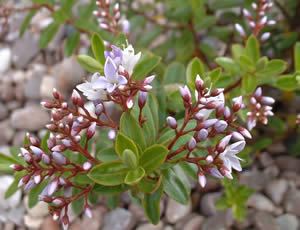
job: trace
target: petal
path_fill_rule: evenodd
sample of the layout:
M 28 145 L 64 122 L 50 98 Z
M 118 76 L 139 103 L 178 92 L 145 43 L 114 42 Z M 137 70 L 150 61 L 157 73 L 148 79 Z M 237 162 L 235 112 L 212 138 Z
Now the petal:
M 87 83 L 83 83 L 76 86 L 76 88 L 82 92 L 84 92 L 90 90 L 92 88 L 91 84 L 86 82 Z
M 117 86 L 116 84 L 109 84 L 107 88 L 106 88 L 109 93 L 112 93 L 115 89 Z
M 96 72 L 98 73 L 94 73 L 91 78 L 91 83 L 94 83 L 97 79 L 101 77 L 100 73 Z
M 109 83 L 105 77 L 101 77 L 99 78 L 94 82 L 92 87 L 94 88 L 92 89 L 104 89 L 108 87 L 109 85 Z
M 228 157 L 228 158 L 230 161 L 230 163 L 232 167 L 233 168 L 238 171 L 242 171 L 242 169 L 239 159 L 236 157 Z
M 232 167 L 231 162 L 228 158 L 226 158 L 222 161 L 224 161 L 224 165 L 228 170 L 231 174 L 232 171 Z
M 118 75 L 118 79 L 119 85 L 122 85 L 127 84 L 127 80 L 124 76 L 120 75 Z
M 244 141 L 240 141 L 235 143 L 234 143 L 230 145 L 230 148 L 231 150 L 236 152 L 235 154 L 240 152 L 244 149 L 246 142 Z
M 109 56 L 106 60 L 104 68 L 105 77 L 110 81 L 109 79 L 114 77 L 116 75 L 117 67 L 113 61 Z

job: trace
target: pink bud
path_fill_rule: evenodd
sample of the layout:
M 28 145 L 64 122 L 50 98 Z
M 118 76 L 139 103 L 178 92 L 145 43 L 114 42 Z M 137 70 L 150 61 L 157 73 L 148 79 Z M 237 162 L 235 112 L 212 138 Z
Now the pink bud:
M 235 24 L 235 27 L 238 33 L 243 37 L 247 36 L 246 35 L 246 34 L 243 28 L 240 24 Z
M 89 206 L 85 206 L 84 211 L 85 214 L 88 218 L 92 218 L 92 212 Z
M 265 96 L 263 96 L 261 100 L 262 103 L 266 105 L 273 105 L 271 104 L 275 103 L 275 99 L 271 97 Z
M 56 152 L 62 152 L 66 150 L 66 146 L 62 145 L 62 144 L 58 145 L 57 145 L 52 148 L 51 151 Z
M 143 108 L 146 103 L 147 98 L 148 94 L 147 92 L 139 91 L 138 104 L 140 108 Z
M 264 41 L 270 38 L 271 33 L 269 32 L 265 32 L 267 33 L 263 33 L 261 37 L 261 40 Z
M 204 86 L 204 81 L 202 79 L 199 74 L 197 74 L 195 82 L 195 86 L 198 91 L 200 91 L 204 89 L 205 85 Z
M 214 159 L 211 155 L 208 155 L 205 160 L 206 160 L 206 162 L 210 164 L 211 163 L 215 160 Z
M 198 141 L 202 141 L 206 140 L 206 139 L 208 135 L 208 131 L 205 129 L 201 129 L 198 133 L 197 138 L 200 140 Z
M 86 132 L 86 136 L 88 140 L 89 139 L 93 137 L 95 133 L 96 127 L 96 122 L 92 122 L 90 126 L 88 128 Z
M 83 103 L 82 99 L 79 93 L 74 89 L 72 93 L 72 103 L 75 105 L 82 105 Z
M 168 116 L 167 119 L 168 126 L 173 129 L 176 129 L 177 127 L 177 122 L 175 118 L 170 116 Z
M 91 169 L 92 165 L 92 163 L 88 161 L 84 163 L 82 167 L 83 167 L 84 170 L 89 171 L 87 170 Z
M 116 136 L 116 131 L 114 129 L 110 129 L 112 130 L 109 130 L 108 135 L 109 139 L 114 140 Z
M 209 119 L 203 122 L 204 128 L 208 128 L 214 125 L 218 120 L 219 119 Z
M 181 87 L 180 85 L 179 90 L 181 95 L 184 101 L 190 104 L 192 103 L 192 99 L 190 91 L 188 87 L 187 86 Z
M 205 175 L 201 173 L 201 174 L 198 175 L 198 181 L 202 188 L 204 188 L 207 182 Z
M 52 155 L 53 158 L 56 163 L 60 165 L 65 165 L 67 161 L 66 162 L 66 157 L 60 153 L 58 152 L 53 152 Z
M 34 154 L 38 157 L 42 157 L 41 156 L 44 152 L 39 148 L 35 146 L 30 146 L 30 148 Z
M 47 193 L 48 191 L 48 196 L 52 196 L 56 191 L 58 187 L 58 179 L 55 179 L 49 183 Z
M 219 170 L 213 167 L 210 169 L 210 172 L 211 176 L 222 179 L 223 178 L 225 177 L 221 174 Z
M 214 126 L 216 131 L 218 132 L 222 132 L 226 129 L 228 125 L 226 121 L 220 120 L 216 122 L 215 126 Z
M 134 104 L 134 102 L 133 97 L 129 97 L 126 103 L 127 108 L 129 109 L 133 108 Z
M 220 152 L 224 152 L 224 151 L 231 139 L 232 135 L 228 135 L 226 136 L 219 141 L 217 145 L 217 151 Z
M 188 143 L 188 149 L 191 151 L 196 148 L 197 143 L 195 139 L 195 138 L 192 137 Z
M 251 17 L 251 16 L 250 12 L 246 9 L 243 9 L 243 12 L 246 17 Z
M 236 132 L 232 132 L 232 138 L 235 140 L 239 141 L 243 141 L 244 139 L 243 135 L 239 134 L 241 133 Z
M 151 84 L 155 77 L 155 75 L 151 75 L 153 76 L 150 76 L 144 79 L 144 84 L 147 85 Z
M 254 93 L 255 97 L 260 97 L 262 94 L 262 88 L 260 87 L 258 87 Z
M 231 116 L 231 112 L 228 106 L 226 106 L 224 110 L 224 118 L 227 119 Z
M 67 215 L 64 215 L 62 219 L 62 223 L 63 227 L 64 230 L 67 230 L 69 225 L 69 219 Z
M 51 164 L 50 163 L 50 158 L 47 154 L 43 153 L 45 154 L 42 154 L 42 161 L 47 165 Z

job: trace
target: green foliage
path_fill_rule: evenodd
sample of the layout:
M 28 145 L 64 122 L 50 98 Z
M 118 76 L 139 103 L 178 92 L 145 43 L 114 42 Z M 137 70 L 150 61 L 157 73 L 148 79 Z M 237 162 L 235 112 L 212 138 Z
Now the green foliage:
M 103 41 L 103 40 L 99 34 L 95 33 L 92 37 L 92 47 L 93 53 L 99 63 L 101 63 L 104 67 L 105 62 L 104 51 L 105 51 L 105 47 Z
M 95 59 L 89 56 L 85 55 L 79 55 L 78 57 L 77 55 L 77 60 L 80 65 L 88 71 L 92 73 L 98 72 L 102 72 L 103 68 L 103 65 L 102 65 Z
M 134 72 L 132 78 L 134 80 L 141 80 L 147 77 L 150 72 L 158 65 L 161 59 L 160 57 L 156 56 L 151 56 L 153 57 L 148 57 L 138 63 L 135 67 Z
M 75 32 L 71 34 L 66 41 L 66 43 L 64 49 L 64 56 L 68 57 L 72 55 L 76 50 L 79 44 L 80 40 L 80 34 L 79 32 Z
M 59 28 L 59 24 L 55 23 L 52 23 L 46 27 L 42 32 L 40 38 L 39 44 L 41 49 L 45 48 L 51 41 L 54 37 Z

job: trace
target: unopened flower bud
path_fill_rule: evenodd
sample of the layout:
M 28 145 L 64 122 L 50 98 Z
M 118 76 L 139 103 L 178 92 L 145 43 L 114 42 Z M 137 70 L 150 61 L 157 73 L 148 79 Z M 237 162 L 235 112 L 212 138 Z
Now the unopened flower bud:
M 53 108 L 53 104 L 54 103 L 50 102 L 46 101 L 48 102 L 42 102 L 40 103 L 44 108 L 48 109 L 52 109 Z
M 216 103 L 215 101 L 212 101 L 208 102 L 205 106 L 206 109 L 215 109 L 217 104 Z
M 96 105 L 95 108 L 95 114 L 98 116 L 100 116 L 103 111 L 104 107 L 103 109 L 103 105 L 104 104 L 100 103 Z
M 238 129 L 239 133 L 240 133 L 245 137 L 249 139 L 253 138 L 252 137 L 249 131 L 246 129 L 242 127 L 238 127 Z
M 170 116 L 168 116 L 167 119 L 167 123 L 170 128 L 175 129 L 177 128 L 177 122 L 175 118 Z
M 239 110 L 240 110 L 242 103 L 243 100 L 242 96 L 240 96 L 236 98 L 233 106 L 233 111 L 236 112 Z
M 198 181 L 201 187 L 204 188 L 207 182 L 205 175 L 203 173 L 199 173 L 198 176 Z
M 263 33 L 261 37 L 261 41 L 264 41 L 270 38 L 271 34 L 270 32 L 267 32 Z
M 224 92 L 224 89 L 222 88 L 218 88 L 214 89 L 210 95 L 210 96 L 214 97 L 219 95 L 219 94 Z
M 90 126 L 88 128 L 86 132 L 86 136 L 88 140 L 89 139 L 93 137 L 95 133 L 96 127 L 96 122 L 92 122 Z
M 128 34 L 130 31 L 130 22 L 129 21 L 125 19 L 126 20 L 122 20 L 121 27 L 122 27 L 122 31 L 126 34 Z
M 219 170 L 213 167 L 210 169 L 210 175 L 214 177 L 222 179 L 223 178 L 225 177 L 220 173 L 220 171 Z
M 111 129 L 110 131 L 109 129 L 108 136 L 110 140 L 114 140 L 116 136 L 116 131 L 113 129 Z
M 30 179 L 30 176 L 28 175 L 26 175 L 22 177 L 19 182 L 18 185 L 19 188 L 28 183 Z
M 243 28 L 240 24 L 235 24 L 235 27 L 238 33 L 243 37 L 247 36 L 246 35 L 246 34 Z
M 50 158 L 47 154 L 43 153 L 45 154 L 42 154 L 42 161 L 47 165 L 51 164 L 50 163 Z
M 68 147 L 72 146 L 72 141 L 65 139 L 63 139 L 62 142 L 64 146 Z
M 52 202 L 56 207 L 60 207 L 64 205 L 65 203 L 65 201 L 61 198 L 55 198 Z
M 48 192 L 48 196 L 52 196 L 56 191 L 58 187 L 58 179 L 55 179 L 49 183 L 47 191 Z
M 193 103 L 192 102 L 192 99 L 190 91 L 188 87 L 186 86 L 182 87 L 179 87 L 179 90 L 182 97 L 184 101 L 188 103 L 189 104 Z
M 252 17 L 250 13 L 247 9 L 243 9 L 243 14 L 247 17 Z
M 82 167 L 83 167 L 83 169 L 87 171 L 91 169 L 92 165 L 92 163 L 88 161 L 84 163 Z
M 33 158 L 31 154 L 29 153 L 25 153 L 23 156 L 25 161 L 27 164 L 31 164 L 31 163 L 33 160 Z
M 218 106 L 216 110 L 216 116 L 217 118 L 221 117 L 224 113 L 224 109 L 225 109 L 223 104 L 219 106 Z
M 79 93 L 74 89 L 72 93 L 72 103 L 75 105 L 79 105 L 79 106 L 83 105 L 83 102 L 81 97 Z
M 11 167 L 9 168 L 11 168 L 16 171 L 21 171 L 25 168 L 21 165 L 19 164 L 13 164 L 9 166 Z
M 211 163 L 215 160 L 214 159 L 211 155 L 208 155 L 205 160 L 206 160 L 206 162 L 210 164 Z
M 265 96 L 263 96 L 261 100 L 262 103 L 266 105 L 273 105 L 271 104 L 275 103 L 275 99 L 271 97 Z
M 263 25 L 267 22 L 267 16 L 265 16 L 261 19 L 260 24 Z
M 271 25 L 275 25 L 276 23 L 276 21 L 274 20 L 269 20 L 267 24 L 271 26 Z
M 256 27 L 256 23 L 252 21 L 251 22 L 250 20 L 249 25 L 251 28 L 255 28 Z
M 53 88 L 53 97 L 58 100 L 61 99 L 62 99 L 62 97 L 61 93 L 58 92 L 56 88 Z
M 204 119 L 204 115 L 201 111 L 195 114 L 195 118 L 199 121 L 202 121 Z
M 260 97 L 262 94 L 262 88 L 260 87 L 258 87 L 254 93 L 255 97 Z
M 30 146 L 30 148 L 35 155 L 40 158 L 41 156 L 44 152 L 39 148 L 35 146 Z
M 56 152 L 62 152 L 66 150 L 66 146 L 62 145 L 62 144 L 58 145 L 57 145 L 52 148 L 51 151 Z
M 26 136 L 28 140 L 31 144 L 32 145 L 38 147 L 40 146 L 40 142 L 36 139 L 38 138 L 36 138 L 31 135 L 30 136 L 30 132 L 29 134 L 27 131 Z
M 63 227 L 64 230 L 67 230 L 69 225 L 69 219 L 67 215 L 64 215 L 62 219 L 62 223 Z
M 228 125 L 226 121 L 220 120 L 216 122 L 214 128 L 215 126 L 215 130 L 218 132 L 222 132 L 226 129 Z
M 244 139 L 243 135 L 242 135 L 238 132 L 232 132 L 232 138 L 237 141 L 243 141 Z
M 227 119 L 231 116 L 231 112 L 228 106 L 226 106 L 224 110 L 224 118 Z
M 203 122 L 204 128 L 208 128 L 214 125 L 218 120 L 219 119 L 210 119 L 206 120 Z
M 201 129 L 198 133 L 197 137 L 199 141 L 202 141 L 206 140 L 206 139 L 208 135 L 208 131 L 205 129 Z
M 144 84 L 147 85 L 151 84 L 154 79 L 155 79 L 155 75 L 152 75 L 144 79 Z
M 195 86 L 198 91 L 200 91 L 204 89 L 205 87 L 204 81 L 202 79 L 199 74 L 197 74 L 195 82 Z
M 133 108 L 134 104 L 134 100 L 133 97 L 129 97 L 127 101 L 126 100 L 126 105 L 128 109 L 129 109 Z
M 217 151 L 220 152 L 224 152 L 224 151 L 231 139 L 232 135 L 228 135 L 226 136 L 219 141 L 217 145 Z
M 256 3 L 252 3 L 252 8 L 255 10 L 257 10 L 257 4 Z
M 192 137 L 188 143 L 188 149 L 191 151 L 196 148 L 197 143 L 195 139 L 195 138 Z
M 35 180 L 30 179 L 27 183 L 24 188 L 24 191 L 28 191 L 35 187 L 36 187 L 37 184 L 33 181 Z
M 140 108 L 143 108 L 146 103 L 147 98 L 148 94 L 147 92 L 139 91 L 138 104 Z
M 84 209 L 84 213 L 88 218 L 92 218 L 92 212 L 89 206 L 87 204 Z
M 67 161 L 65 156 L 58 152 L 53 152 L 52 155 L 53 159 L 57 164 L 61 165 L 65 165 Z

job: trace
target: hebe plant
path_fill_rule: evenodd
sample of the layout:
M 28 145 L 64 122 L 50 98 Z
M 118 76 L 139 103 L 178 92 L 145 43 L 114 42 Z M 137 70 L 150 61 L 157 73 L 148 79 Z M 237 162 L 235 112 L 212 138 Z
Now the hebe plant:
M 53 94 L 54 100 L 40 103 L 47 109 L 51 109 L 51 122 L 46 126 L 49 131 L 41 142 L 32 135 L 27 134 L 24 145 L 19 152 L 14 151 L 14 158 L 4 157 L 7 162 L 13 162 L 12 168 L 16 171 L 16 179 L 7 192 L 6 197 L 10 197 L 20 186 L 29 191 L 29 205 L 33 206 L 40 200 L 49 203 L 49 210 L 55 220 L 61 220 L 64 227 L 68 227 L 69 221 L 67 212 L 70 207 L 78 214 L 83 211 L 87 216 L 91 217 L 91 205 L 97 202 L 99 196 L 104 195 L 110 206 L 114 206 L 120 194 L 128 191 L 132 199 L 143 207 L 145 214 L 153 224 L 158 224 L 160 217 L 160 201 L 164 193 L 181 204 L 188 204 L 191 191 L 189 177 L 198 181 L 201 186 L 205 188 L 207 177 L 211 176 L 223 180 L 225 194 L 218 203 L 219 208 L 232 207 L 236 217 L 241 220 L 246 214 L 246 201 L 253 191 L 237 184 L 232 170 L 241 171 L 243 162 L 247 159 L 243 153 L 247 140 L 252 138 L 250 132 L 258 122 L 268 124 L 268 116 L 273 116 L 271 105 L 276 101 L 271 97 L 265 96 L 260 85 L 266 84 L 286 90 L 293 90 L 299 86 L 300 56 L 298 43 L 295 48 L 295 73 L 278 76 L 286 70 L 286 63 L 280 59 L 272 60 L 260 55 L 260 45 L 270 39 L 270 28 L 276 21 L 268 20 L 266 13 L 273 5 L 265 0 L 259 0 L 257 4 L 253 2 L 251 12 L 247 10 L 242 11 L 249 22 L 249 31 L 239 24 L 234 25 L 246 45 L 232 44 L 232 57 L 217 57 L 215 62 L 222 67 L 213 68 L 205 53 L 198 47 L 196 30 L 199 26 L 195 21 L 200 20 L 204 26 L 203 18 L 198 18 L 199 11 L 208 23 L 212 18 L 204 12 L 204 3 L 196 1 L 185 3 L 178 1 L 168 1 L 169 8 L 166 13 L 171 21 L 179 17 L 175 15 L 192 11 L 192 20 L 187 13 L 178 24 L 159 24 L 153 18 L 148 19 L 157 25 L 154 30 L 161 32 L 161 28 L 180 32 L 180 37 L 176 44 L 176 54 L 183 63 L 189 61 L 186 70 L 182 63 L 174 62 L 166 67 L 155 53 L 160 53 L 171 45 L 167 43 L 153 53 L 145 49 L 137 53 L 127 40 L 130 33 L 130 23 L 121 15 L 118 4 L 112 4 L 108 1 L 98 1 L 80 9 L 78 18 L 74 18 L 71 10 L 76 1 L 60 1 L 58 10 L 54 9 L 55 2 L 36 1 L 21 29 L 21 35 L 38 9 L 45 7 L 51 11 L 54 22 L 41 34 L 41 47 L 46 46 L 54 35 L 60 24 L 67 23 L 73 25 L 76 31 L 69 37 L 65 46 L 65 55 L 70 55 L 76 51 L 82 32 L 91 36 L 92 55 L 78 55 L 78 62 L 88 71 L 92 73 L 92 78 L 77 86 L 72 92 L 72 103 L 67 103 L 60 92 L 54 89 Z M 119 120 L 113 119 L 107 110 L 107 102 L 113 102 L 121 113 Z M 92 110 L 86 106 L 80 92 L 94 105 Z M 140 43 L 146 48 L 148 43 L 146 36 Z M 102 29 L 99 34 L 95 22 L 99 24 Z M 184 4 L 181 12 L 176 4 Z M 172 34 L 169 41 L 176 38 Z M 181 40 L 188 41 L 184 45 Z M 71 188 L 72 194 L 68 193 Z

